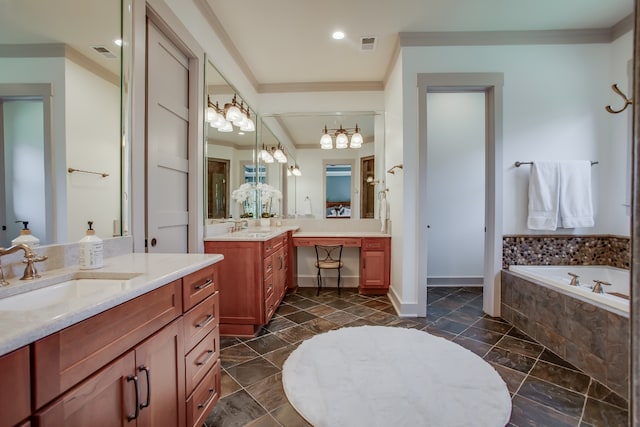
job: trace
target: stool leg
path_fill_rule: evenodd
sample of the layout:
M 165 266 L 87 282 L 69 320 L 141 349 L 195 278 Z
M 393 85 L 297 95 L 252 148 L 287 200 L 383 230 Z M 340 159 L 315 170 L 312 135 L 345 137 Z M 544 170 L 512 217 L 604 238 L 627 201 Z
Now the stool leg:
M 342 269 L 338 268 L 338 294 L 340 297 L 341 293 L 340 283 L 341 277 L 341 270 Z
M 315 296 L 318 296 L 320 292 L 322 279 L 321 276 L 321 269 L 318 268 L 317 275 L 317 295 Z

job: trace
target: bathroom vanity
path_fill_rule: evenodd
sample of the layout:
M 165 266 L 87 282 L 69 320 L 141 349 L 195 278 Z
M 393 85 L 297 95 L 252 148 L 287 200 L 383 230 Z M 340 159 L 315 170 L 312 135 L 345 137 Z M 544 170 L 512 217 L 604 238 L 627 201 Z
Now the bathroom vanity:
M 260 231 L 244 231 L 226 234 L 206 239 L 204 243 L 206 253 L 222 254 L 226 259 L 219 266 L 221 276 L 226 278 L 221 287 L 220 333 L 223 335 L 248 337 L 253 336 L 259 331 L 260 327 L 268 323 L 289 288 L 293 288 L 294 269 L 292 245 L 292 233 L 297 227 L 284 227 Z
M 4 298 L 0 295 L 0 319 L 4 328 L 0 334 L 0 373 L 6 386 L 0 392 L 0 409 L 4 423 L 24 425 L 57 426 L 116 425 L 199 426 L 216 403 L 220 390 L 219 335 L 219 262 L 224 258 L 219 255 L 187 254 L 129 254 L 107 259 L 104 269 L 80 274 L 87 278 L 77 279 L 78 269 L 51 270 L 40 281 L 51 282 L 56 275 L 62 282 Z M 68 285 L 62 299 L 56 299 L 55 290 Z M 106 287 L 99 295 L 90 288 Z M 42 292 L 49 292 L 47 300 L 41 298 Z M 23 301 L 33 301 L 33 308 Z M 83 288 L 92 296 L 83 295 Z

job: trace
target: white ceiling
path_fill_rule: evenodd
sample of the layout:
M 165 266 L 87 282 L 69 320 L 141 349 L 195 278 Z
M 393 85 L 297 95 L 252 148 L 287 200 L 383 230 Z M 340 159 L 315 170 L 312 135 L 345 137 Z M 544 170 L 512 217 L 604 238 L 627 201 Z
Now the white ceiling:
M 584 29 L 609 29 L 633 12 L 633 0 L 378 0 L 331 0 L 315 1 L 293 0 L 206 0 L 258 84 L 337 82 L 382 82 L 389 66 L 400 32 L 514 31 Z M 377 46 L 375 52 L 361 52 L 359 47 L 362 36 L 377 36 Z M 343 41 L 332 41 L 331 32 L 340 28 L 347 34 Z

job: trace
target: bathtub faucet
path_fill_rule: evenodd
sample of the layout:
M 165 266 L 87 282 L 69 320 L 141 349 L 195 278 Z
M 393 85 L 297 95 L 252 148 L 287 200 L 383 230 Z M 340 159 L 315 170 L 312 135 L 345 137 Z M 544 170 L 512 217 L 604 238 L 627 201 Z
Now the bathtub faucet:
M 570 282 L 569 285 L 572 286 L 578 286 L 579 284 L 579 279 L 578 281 L 579 276 L 576 274 L 569 272 L 567 274 L 572 277 Z
M 605 293 L 603 287 L 602 289 L 602 285 L 611 286 L 611 283 L 599 280 L 592 280 L 596 283 L 595 284 L 592 289 L 592 292 L 596 293 L 603 294 Z

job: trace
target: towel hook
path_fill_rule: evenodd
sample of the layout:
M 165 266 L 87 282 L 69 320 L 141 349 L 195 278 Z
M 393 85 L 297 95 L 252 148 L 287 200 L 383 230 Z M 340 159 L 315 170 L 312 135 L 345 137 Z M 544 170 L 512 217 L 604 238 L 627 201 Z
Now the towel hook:
M 613 110 L 610 105 L 605 106 L 606 111 L 613 114 L 617 114 L 623 112 L 627 107 L 633 103 L 634 102 L 630 99 L 618 88 L 617 84 L 613 84 L 611 87 L 613 91 L 623 98 L 624 102 L 624 106 L 621 109 L 617 110 Z

